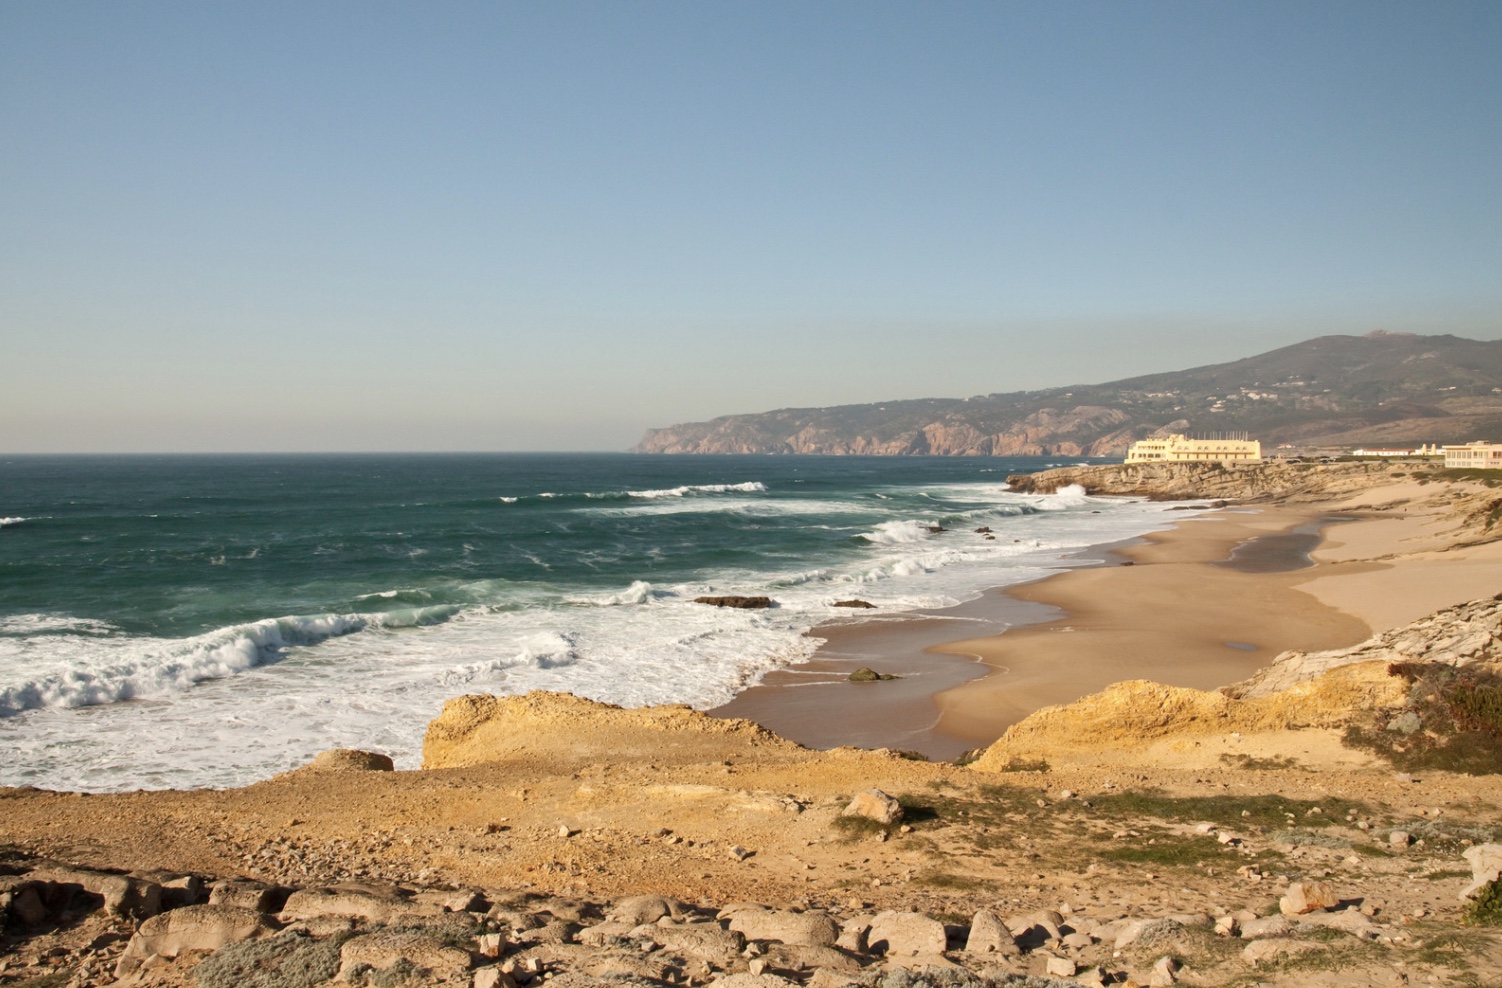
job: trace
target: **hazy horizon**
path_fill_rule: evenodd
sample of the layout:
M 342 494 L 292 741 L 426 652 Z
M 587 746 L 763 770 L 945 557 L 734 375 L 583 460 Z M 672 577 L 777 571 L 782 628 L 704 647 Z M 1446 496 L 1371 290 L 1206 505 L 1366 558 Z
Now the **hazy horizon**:
M 273 3 L 224 8 L 174 2 L 0 5 L 0 453 L 603 452 L 626 450 L 648 429 L 745 412 L 1058 388 L 1231 361 L 1322 335 L 1392 331 L 1502 339 L 1502 65 L 1502 7 L 1488 2 L 1201 5 L 1184 3 L 690 4 Z

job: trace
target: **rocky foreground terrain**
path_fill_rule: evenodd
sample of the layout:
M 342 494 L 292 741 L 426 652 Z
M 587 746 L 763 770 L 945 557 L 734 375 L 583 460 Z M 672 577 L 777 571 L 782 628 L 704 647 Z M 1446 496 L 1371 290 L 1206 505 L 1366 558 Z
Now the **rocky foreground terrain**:
M 395 773 L 382 755 L 334 750 L 298 770 L 239 790 L 92 795 L 0 789 L 0 986 L 43 986 L 586 985 L 860 986 L 1297 985 L 1502 985 L 1502 817 L 1502 600 L 1483 597 L 1332 653 L 1286 653 L 1252 681 L 1214 693 L 1129 681 L 1069 705 L 1040 711 L 961 764 L 930 763 L 893 751 L 808 751 L 745 721 L 715 719 L 680 706 L 627 711 L 561 694 L 455 697 L 428 727 L 422 770 Z M 1484 538 L 1483 486 L 1458 490 L 1456 523 Z

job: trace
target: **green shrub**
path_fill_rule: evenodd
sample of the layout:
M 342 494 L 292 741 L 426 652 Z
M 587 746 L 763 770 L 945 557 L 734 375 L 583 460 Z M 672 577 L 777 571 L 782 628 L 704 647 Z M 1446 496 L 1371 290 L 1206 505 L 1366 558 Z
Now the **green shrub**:
M 1502 926 L 1502 879 L 1490 881 L 1478 891 L 1465 909 L 1464 921 L 1471 925 Z
M 1390 664 L 1387 671 L 1410 682 L 1408 706 L 1376 712 L 1367 723 L 1348 726 L 1343 740 L 1347 746 L 1373 752 L 1397 768 L 1405 771 L 1439 770 L 1480 775 L 1502 772 L 1502 681 L 1495 673 L 1472 669 L 1459 670 L 1440 663 L 1406 662 Z M 1398 716 L 1417 715 L 1423 729 L 1406 733 L 1388 729 Z

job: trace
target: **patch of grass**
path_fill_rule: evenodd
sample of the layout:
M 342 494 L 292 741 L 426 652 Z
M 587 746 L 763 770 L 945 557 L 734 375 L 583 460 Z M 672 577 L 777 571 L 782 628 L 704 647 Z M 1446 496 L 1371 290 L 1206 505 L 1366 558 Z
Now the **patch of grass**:
M 1469 878 L 1471 874 L 1470 870 L 1462 869 L 1440 869 L 1425 874 L 1420 877 L 1426 880 L 1435 881 L 1440 881 L 1464 878 Z
M 1484 926 L 1502 926 L 1502 878 L 1488 883 L 1479 890 L 1465 908 L 1462 920 L 1469 925 Z
M 1028 772 L 1046 773 L 1051 770 L 1049 763 L 1043 759 L 1020 759 L 1014 758 L 1007 761 L 1000 770 L 1007 773 Z
M 1286 829 L 1271 832 L 1267 835 L 1269 840 L 1275 843 L 1296 846 L 1308 846 L 1344 850 L 1351 849 L 1352 843 L 1348 840 L 1324 834 L 1318 834 L 1305 830 Z
M 890 833 L 897 828 L 866 817 L 856 816 L 837 816 L 833 822 L 833 827 L 846 841 L 852 841 L 882 833 Z
M 1141 843 L 1107 848 L 1099 854 L 1103 859 L 1120 863 L 1146 864 L 1164 867 L 1197 867 L 1205 863 L 1219 860 L 1230 851 L 1212 837 L 1199 835 L 1187 836 L 1160 834 L 1152 837 L 1152 843 Z
M 1219 760 L 1223 764 L 1240 770 L 1255 771 L 1292 770 L 1302 767 L 1295 758 L 1285 756 L 1263 758 L 1240 753 L 1236 754 L 1225 753 L 1221 755 Z
M 1366 806 L 1351 801 L 1333 798 L 1316 802 L 1269 795 L 1237 796 L 1171 797 L 1158 791 L 1146 790 L 1107 794 L 1092 799 L 1092 813 L 1120 817 L 1152 817 L 1169 822 L 1190 823 L 1201 821 L 1215 822 L 1231 828 L 1248 827 L 1287 829 L 1290 822 L 1297 820 L 1303 828 L 1316 828 L 1334 825 L 1352 811 L 1368 813 Z
M 1486 946 L 1485 941 L 1475 932 L 1451 929 L 1424 936 L 1419 941 L 1417 949 L 1409 953 L 1409 959 L 1417 963 L 1432 966 L 1451 966 L 1473 955 Z
M 912 880 L 915 884 L 955 891 L 975 892 L 988 888 L 991 884 L 985 880 L 969 876 L 956 875 L 939 869 L 927 869 L 914 875 Z M 968 922 L 968 916 L 961 921 Z
M 1496 774 L 1502 770 L 1502 676 L 1484 670 L 1455 668 L 1438 663 L 1404 662 L 1388 665 L 1389 674 L 1402 677 L 1410 684 L 1407 706 L 1375 711 L 1367 723 L 1348 726 L 1343 740 L 1347 746 L 1374 753 L 1404 771 L 1440 770 L 1473 775 Z M 1410 722 L 1407 732 L 1394 729 L 1406 721 Z M 1411 730 L 1411 723 L 1416 716 L 1421 729 Z

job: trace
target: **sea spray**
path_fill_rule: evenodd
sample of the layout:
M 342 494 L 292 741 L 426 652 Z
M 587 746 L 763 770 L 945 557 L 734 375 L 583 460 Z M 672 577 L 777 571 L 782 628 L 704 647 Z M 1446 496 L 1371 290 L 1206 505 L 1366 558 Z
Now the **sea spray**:
M 327 747 L 376 748 L 413 768 L 426 722 L 456 693 L 563 690 L 619 704 L 721 704 L 766 671 L 808 658 L 819 642 L 805 633 L 825 622 L 854 620 L 834 602 L 857 595 L 876 604 L 878 617 L 950 606 L 993 586 L 1038 578 L 1086 546 L 1120 540 L 1167 524 L 1161 505 L 1090 497 L 1078 489 L 1042 496 L 1012 494 L 996 476 L 1042 465 L 1023 461 L 872 458 L 513 456 L 69 458 L 12 469 L 9 508 L 13 518 L 49 518 L 47 525 L 11 524 L 0 544 L 0 740 L 15 755 L 0 770 L 0 782 L 102 790 L 149 786 L 235 786 L 295 766 Z M 695 596 L 725 594 L 770 595 L 778 605 L 766 611 L 730 611 L 694 603 Z

